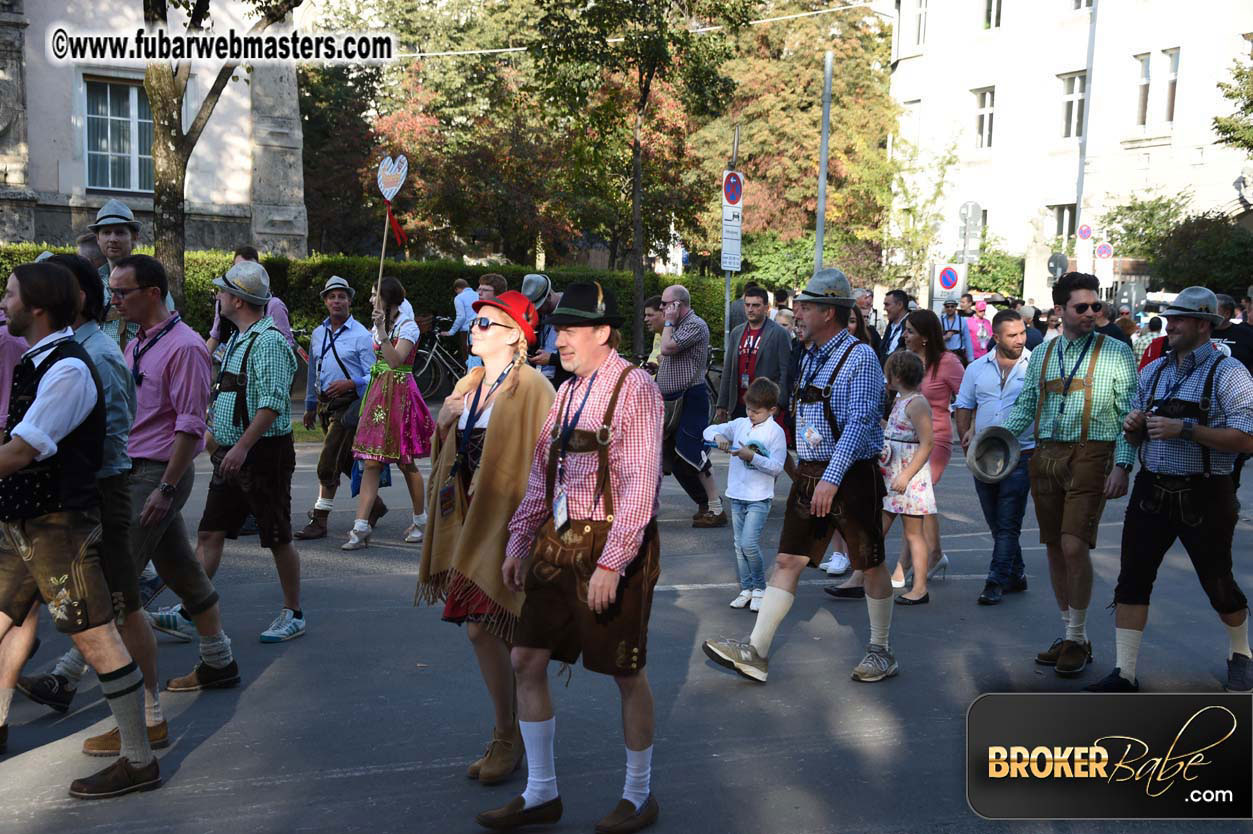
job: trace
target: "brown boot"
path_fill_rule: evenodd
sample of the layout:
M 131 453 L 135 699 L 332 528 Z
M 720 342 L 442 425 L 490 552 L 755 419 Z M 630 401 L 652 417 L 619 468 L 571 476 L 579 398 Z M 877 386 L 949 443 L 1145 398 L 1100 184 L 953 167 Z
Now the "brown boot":
M 494 730 L 493 739 L 479 765 L 478 780 L 481 784 L 488 785 L 497 784 L 506 780 L 519 768 L 524 754 L 524 749 L 519 727 L 515 724 L 508 734 L 503 735 Z
M 375 528 L 379 519 L 388 513 L 388 509 L 382 500 L 376 495 L 371 508 L 368 520 L 371 528 Z
M 306 540 L 319 539 L 328 536 L 328 521 L 330 510 L 309 510 L 308 516 L 310 521 L 304 528 L 294 533 L 295 539 Z

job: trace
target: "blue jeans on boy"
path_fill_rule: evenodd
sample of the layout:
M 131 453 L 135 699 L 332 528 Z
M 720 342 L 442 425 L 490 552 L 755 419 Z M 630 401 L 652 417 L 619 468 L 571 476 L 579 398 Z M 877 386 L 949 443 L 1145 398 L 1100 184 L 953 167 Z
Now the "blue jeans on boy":
M 731 518 L 740 590 L 764 590 L 766 586 L 764 566 L 760 548 L 761 533 L 768 516 L 772 503 L 771 499 L 748 501 L 730 498 Z
M 1014 581 L 1022 577 L 1025 571 L 1020 542 L 1021 527 L 1030 490 L 1029 465 L 1031 454 L 1029 450 L 1024 452 L 1012 473 L 999 483 L 989 484 L 976 479 L 975 485 L 985 519 L 993 536 L 993 552 L 987 580 L 997 584 L 1006 591 Z

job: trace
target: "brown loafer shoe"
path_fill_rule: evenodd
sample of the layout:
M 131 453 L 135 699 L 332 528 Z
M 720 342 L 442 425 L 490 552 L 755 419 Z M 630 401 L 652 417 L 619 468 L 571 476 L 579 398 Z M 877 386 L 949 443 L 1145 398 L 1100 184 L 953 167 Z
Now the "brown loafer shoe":
M 83 745 L 82 751 L 85 755 L 101 757 L 108 757 L 120 755 L 121 746 L 119 729 L 116 727 L 103 734 L 86 739 Z M 150 748 L 159 749 L 169 746 L 168 721 L 162 720 L 159 724 L 147 728 Z
M 520 794 L 503 807 L 478 814 L 475 820 L 483 827 L 494 830 L 507 830 L 523 826 L 556 823 L 561 819 L 563 809 L 560 797 L 530 808 L 525 808 L 525 801 Z
M 630 834 L 651 825 L 657 820 L 659 813 L 659 806 L 654 796 L 650 793 L 644 804 L 637 810 L 632 802 L 622 798 L 613 811 L 597 823 L 595 830 L 597 834 Z
M 121 796 L 132 792 L 153 790 L 160 786 L 159 766 L 156 758 L 143 767 L 135 767 L 123 756 L 108 767 L 88 777 L 76 780 L 70 785 L 69 796 L 82 799 L 101 799 Z
M 240 676 L 237 664 L 233 659 L 227 666 L 220 669 L 214 668 L 203 662 L 198 663 L 191 673 L 185 676 L 168 680 L 166 686 L 167 691 L 176 692 L 196 691 L 205 689 L 228 688 L 236 686 L 240 681 Z
M 1079 675 L 1092 660 L 1091 642 L 1081 643 L 1067 640 L 1062 642 L 1054 669 L 1057 675 L 1064 677 L 1073 677 Z
M 1063 638 L 1057 638 L 1048 649 L 1037 654 L 1035 661 L 1037 664 L 1051 666 L 1055 665 L 1064 640 Z
M 312 540 L 326 537 L 328 533 L 328 522 L 330 511 L 313 509 L 308 512 L 309 523 L 302 529 L 294 533 L 294 538 L 301 540 Z
M 717 514 L 708 511 L 700 515 L 700 517 L 694 520 L 692 526 L 694 528 L 714 528 L 727 526 L 728 522 L 728 518 L 725 511 Z
M 515 727 L 508 735 L 502 735 L 494 730 L 493 739 L 479 763 L 478 780 L 482 785 L 493 785 L 505 781 L 519 768 L 523 758 L 523 744 L 519 729 Z

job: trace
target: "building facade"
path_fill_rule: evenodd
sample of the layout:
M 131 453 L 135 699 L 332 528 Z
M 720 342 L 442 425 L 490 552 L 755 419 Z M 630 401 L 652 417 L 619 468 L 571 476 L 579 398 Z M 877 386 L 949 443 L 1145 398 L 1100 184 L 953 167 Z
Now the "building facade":
M 1253 4 L 1247 0 L 1210 0 L 1192 5 L 1159 0 L 895 0 L 892 93 L 902 108 L 899 136 L 933 159 L 952 149 L 957 161 L 948 169 L 937 259 L 946 259 L 959 249 L 959 207 L 968 200 L 979 203 L 987 229 L 1011 252 L 1026 254 L 1024 297 L 1048 298 L 1048 254 L 1086 223 L 1099 239 L 1101 214 L 1134 195 L 1190 193 L 1193 211 L 1219 210 L 1248 220 L 1253 196 L 1253 166 L 1242 151 L 1216 144 L 1211 119 L 1234 110 L 1216 85 L 1230 78 L 1233 63 L 1249 57 L 1253 35 Z
M 85 231 L 103 202 L 115 197 L 129 204 L 142 226 L 141 242 L 152 242 L 152 120 L 143 86 L 143 67 L 88 63 L 66 64 L 52 62 L 47 46 L 50 33 L 62 26 L 73 30 L 131 34 L 143 25 L 143 4 L 126 0 L 0 0 L 0 243 L 31 241 L 68 244 Z M 249 74 L 241 68 L 226 86 L 190 158 L 185 186 L 187 248 L 231 248 L 248 243 L 263 251 L 302 256 L 307 252 L 307 223 L 303 199 L 302 136 L 294 66 L 258 65 Z M 222 64 L 195 61 L 185 96 L 184 125 L 191 123 Z M 214 31 L 245 31 L 253 25 L 244 16 L 244 4 L 232 1 L 212 4 Z

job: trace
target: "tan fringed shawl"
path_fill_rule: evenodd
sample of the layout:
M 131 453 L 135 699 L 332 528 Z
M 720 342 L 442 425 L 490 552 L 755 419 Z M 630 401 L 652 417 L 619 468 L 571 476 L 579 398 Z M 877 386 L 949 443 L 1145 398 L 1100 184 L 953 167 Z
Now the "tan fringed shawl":
M 472 480 L 472 499 L 468 505 L 460 487 L 454 490 L 454 510 L 447 516 L 440 515 L 439 494 L 455 460 L 458 434 L 455 425 L 441 443 L 438 430 L 432 440 L 432 473 L 427 490 L 428 523 L 422 550 L 415 604 L 439 604 L 451 597 L 469 597 L 470 604 L 485 596 L 490 602 L 490 614 L 480 625 L 509 642 L 521 611 L 524 594 L 511 591 L 504 584 L 501 572 L 508 535 L 507 525 L 525 494 L 534 449 L 555 397 L 554 388 L 540 372 L 526 365 L 513 371 L 518 385 L 508 379 L 495 399 L 486 432 L 481 463 Z

